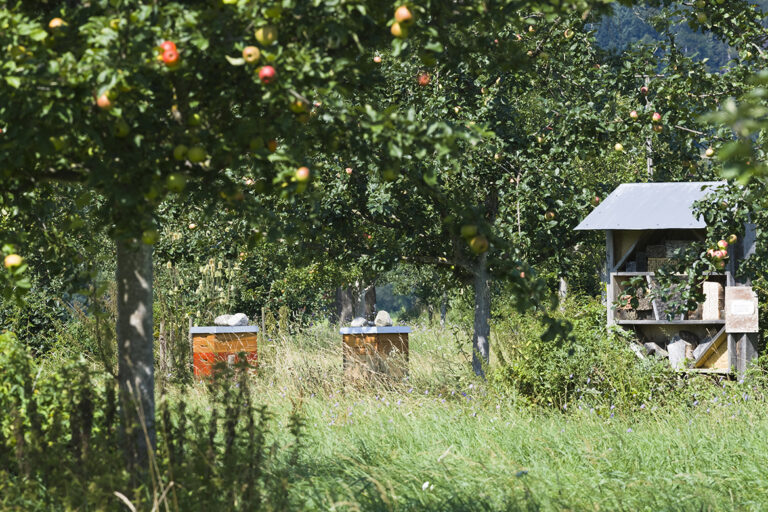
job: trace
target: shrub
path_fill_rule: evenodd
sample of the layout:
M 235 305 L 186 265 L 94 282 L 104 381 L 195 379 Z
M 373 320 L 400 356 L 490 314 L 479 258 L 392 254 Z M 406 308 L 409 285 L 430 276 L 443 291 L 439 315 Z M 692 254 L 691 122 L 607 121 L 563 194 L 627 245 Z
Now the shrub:
M 605 327 L 605 307 L 594 299 L 576 298 L 568 301 L 555 316 L 572 322 L 573 329 L 569 337 L 551 342 L 542 341 L 541 336 L 545 329 L 541 315 L 521 315 L 512 311 L 495 325 L 495 343 L 500 364 L 492 373 L 491 380 L 497 386 L 512 388 L 532 404 L 550 406 L 563 410 L 577 406 L 587 407 L 636 406 L 654 399 L 665 389 L 676 386 L 674 373 L 662 362 L 640 359 L 628 348 L 628 342 L 619 331 L 608 333 Z
M 160 397 L 158 409 L 157 448 L 146 481 L 135 481 L 125 469 L 115 381 L 111 376 L 91 371 L 84 360 L 60 360 L 54 371 L 44 373 L 22 344 L 12 334 L 1 334 L 0 342 L 0 445 L 0 510 L 25 510 L 110 510 L 122 507 L 117 498 L 130 501 L 137 509 L 206 510 L 286 510 L 290 505 L 288 468 L 297 461 L 299 445 L 295 440 L 289 448 L 271 440 L 272 419 L 267 409 L 253 404 L 249 379 L 244 369 L 225 370 L 209 386 L 205 407 L 190 407 L 184 397 Z M 295 410 L 287 427 L 297 441 L 302 427 L 300 417 Z

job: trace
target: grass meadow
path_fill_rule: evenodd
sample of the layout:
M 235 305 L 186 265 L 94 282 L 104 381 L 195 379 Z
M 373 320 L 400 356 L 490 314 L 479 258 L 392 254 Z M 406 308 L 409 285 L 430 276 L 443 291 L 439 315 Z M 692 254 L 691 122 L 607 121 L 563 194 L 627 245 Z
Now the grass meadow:
M 18 436 L 18 426 L 4 424 L 5 432 L 17 433 L 5 439 L 6 452 L 0 452 L 0 508 L 7 510 L 191 510 L 334 510 L 338 511 L 559 510 L 765 510 L 768 506 L 768 416 L 762 376 L 754 375 L 741 382 L 705 377 L 671 392 L 675 398 L 616 405 L 586 396 L 562 408 L 536 406 L 513 388 L 474 378 L 456 340 L 465 339 L 467 332 L 417 326 L 411 336 L 410 375 L 406 381 L 350 385 L 342 374 L 341 336 L 331 327 L 317 326 L 296 334 L 261 341 L 259 374 L 225 379 L 218 389 L 203 381 L 184 385 L 158 381 L 159 440 L 152 486 L 133 489 L 123 471 L 109 408 L 110 398 L 85 387 L 92 413 L 90 421 L 67 378 L 52 379 L 63 370 L 52 360 L 24 371 L 35 379 L 36 412 L 48 419 Z M 25 438 L 27 455 L 19 456 L 18 439 Z M 21 462 L 40 460 L 38 472 Z M 254 422 L 250 411 L 260 410 L 262 422 Z M 4 364 L 14 363 L 6 346 Z M 91 425 L 91 435 L 83 436 L 84 423 Z M 105 379 L 97 371 L 94 382 Z M 34 416 L 27 401 L 27 417 Z
M 345 385 L 341 371 L 340 336 L 322 328 L 296 339 L 284 338 L 268 342 L 263 351 L 260 373 L 254 384 L 255 397 L 275 412 L 279 436 L 292 410 L 299 409 L 305 423 L 302 446 L 291 491 L 299 508 L 325 510 L 759 510 L 768 506 L 768 416 L 763 394 L 745 384 L 710 381 L 707 397 L 683 397 L 676 406 L 641 405 L 629 411 L 608 407 L 555 411 L 529 407 L 513 395 L 508 396 L 470 377 L 464 356 L 456 352 L 451 333 L 437 329 L 418 329 L 411 336 L 411 372 L 408 382 L 355 387 Z M 184 397 L 202 406 L 206 401 L 206 389 L 198 385 Z

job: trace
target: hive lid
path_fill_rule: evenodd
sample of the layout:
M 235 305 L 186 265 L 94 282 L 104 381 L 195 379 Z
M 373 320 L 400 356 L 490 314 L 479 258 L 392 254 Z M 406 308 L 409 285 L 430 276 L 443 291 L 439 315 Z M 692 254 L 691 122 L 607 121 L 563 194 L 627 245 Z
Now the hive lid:
M 256 326 L 195 326 L 190 328 L 190 334 L 200 334 L 237 333 L 251 333 L 258 332 L 259 328 Z
M 719 186 L 726 185 L 722 182 L 673 182 L 651 183 L 626 183 L 620 185 L 574 229 L 579 230 L 645 230 L 668 229 L 699 229 L 707 227 L 704 220 L 694 216 L 692 209 L 694 202 L 702 199 Z
M 374 326 L 372 327 L 344 327 L 340 329 L 340 334 L 368 334 L 391 333 L 410 333 L 412 329 L 406 326 L 388 326 L 384 327 Z

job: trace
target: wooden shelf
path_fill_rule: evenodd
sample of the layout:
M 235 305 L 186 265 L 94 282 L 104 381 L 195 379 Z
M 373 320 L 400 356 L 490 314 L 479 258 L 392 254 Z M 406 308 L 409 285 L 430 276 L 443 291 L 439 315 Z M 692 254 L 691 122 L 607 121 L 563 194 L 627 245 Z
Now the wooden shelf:
M 718 320 L 655 320 L 651 319 L 639 320 L 618 320 L 618 319 L 613 322 L 618 325 L 724 325 L 726 321 L 722 319 Z
M 638 271 L 632 272 L 627 272 L 624 271 L 620 272 L 612 272 L 610 276 L 623 277 L 650 276 L 652 277 L 655 276 L 655 272 L 642 272 Z M 702 275 L 709 277 L 726 277 L 728 273 L 705 273 Z M 686 274 L 674 274 L 677 276 L 686 276 Z

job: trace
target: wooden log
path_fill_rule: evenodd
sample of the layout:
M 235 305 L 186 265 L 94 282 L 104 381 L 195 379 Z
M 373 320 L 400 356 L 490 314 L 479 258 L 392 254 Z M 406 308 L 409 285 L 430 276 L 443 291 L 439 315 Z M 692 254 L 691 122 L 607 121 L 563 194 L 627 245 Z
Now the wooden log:
M 647 342 L 643 344 L 648 353 L 661 357 L 665 357 L 665 358 L 669 357 L 669 353 L 655 342 Z
M 712 281 L 705 281 L 703 284 L 703 292 L 705 296 L 705 300 L 702 306 L 702 320 L 718 320 L 722 318 L 721 313 L 724 307 L 724 289 L 722 284 Z
M 686 358 L 692 358 L 693 349 L 692 345 L 679 337 L 675 337 L 667 346 L 669 356 L 670 364 L 674 369 L 680 369 L 684 368 Z

